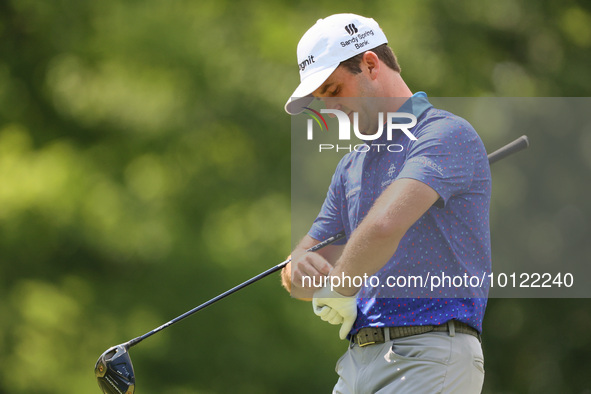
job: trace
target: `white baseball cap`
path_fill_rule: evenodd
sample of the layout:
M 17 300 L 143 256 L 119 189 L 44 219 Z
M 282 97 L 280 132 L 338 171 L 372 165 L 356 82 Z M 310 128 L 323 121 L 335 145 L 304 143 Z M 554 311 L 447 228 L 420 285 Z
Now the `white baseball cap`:
M 336 14 L 323 19 L 319 19 L 302 37 L 297 48 L 297 56 L 301 82 L 285 105 L 286 112 L 293 115 L 300 113 L 313 99 L 311 93 L 321 86 L 339 65 L 343 61 L 380 45 L 387 43 L 387 38 L 375 20 L 353 14 Z

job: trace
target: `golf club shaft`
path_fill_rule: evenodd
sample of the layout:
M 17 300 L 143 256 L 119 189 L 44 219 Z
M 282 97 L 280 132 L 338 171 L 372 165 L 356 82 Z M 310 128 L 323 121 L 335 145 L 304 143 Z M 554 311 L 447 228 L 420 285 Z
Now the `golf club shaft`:
M 230 295 L 267 276 L 284 268 L 291 260 L 291 257 L 281 263 L 265 271 L 246 281 L 223 293 L 196 307 L 175 318 L 155 329 L 143 335 L 133 339 L 122 345 L 128 348 L 133 346 L 145 339 L 199 311 Z M 488 155 L 489 163 L 492 164 L 500 160 L 529 146 L 528 138 L 524 135 L 512 142 Z M 343 231 L 330 237 L 307 250 L 309 252 L 314 252 L 340 239 L 344 238 L 346 234 Z
M 236 286 L 229 290 L 194 308 L 162 325 L 159 327 L 141 336 L 133 339 L 123 345 L 128 348 L 135 345 L 143 340 L 168 327 L 173 324 L 178 322 L 204 308 L 257 281 L 267 276 L 284 268 L 291 260 L 289 257 L 288 259 L 277 265 Z M 306 251 L 313 252 L 344 237 L 346 232 L 341 232 L 315 245 Z

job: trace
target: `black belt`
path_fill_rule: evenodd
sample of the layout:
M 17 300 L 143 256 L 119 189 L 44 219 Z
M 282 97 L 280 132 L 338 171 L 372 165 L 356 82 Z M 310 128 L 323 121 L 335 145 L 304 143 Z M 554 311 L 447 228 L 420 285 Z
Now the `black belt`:
M 449 322 L 439 325 L 409 326 L 385 327 L 368 327 L 360 329 L 358 333 L 352 336 L 351 342 L 361 347 L 373 344 L 381 343 L 385 343 L 385 335 L 384 330 L 389 330 L 390 340 L 394 339 L 431 332 L 450 332 L 450 335 L 457 333 L 473 335 L 481 342 L 480 334 L 477 330 L 464 323 L 453 320 Z

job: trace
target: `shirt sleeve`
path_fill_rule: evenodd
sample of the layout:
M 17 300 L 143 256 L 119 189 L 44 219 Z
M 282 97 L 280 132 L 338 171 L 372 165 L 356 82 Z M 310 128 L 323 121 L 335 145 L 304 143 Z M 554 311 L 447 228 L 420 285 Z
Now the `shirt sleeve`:
M 397 178 L 410 178 L 423 182 L 435 190 L 446 205 L 451 197 L 468 191 L 473 180 L 475 163 L 482 155 L 487 156 L 483 144 L 476 132 L 468 122 L 461 118 L 455 116 L 443 116 L 435 120 L 422 129 L 416 140 L 410 144 L 406 161 Z
M 322 241 L 344 230 L 344 226 L 342 216 L 342 210 L 346 209 L 345 204 L 344 188 L 341 181 L 341 174 L 343 162 L 345 159 L 344 157 L 339 163 L 332 178 L 327 194 L 321 209 L 308 234 L 311 237 L 317 240 Z M 342 239 L 333 243 L 336 245 L 344 244 L 346 241 Z

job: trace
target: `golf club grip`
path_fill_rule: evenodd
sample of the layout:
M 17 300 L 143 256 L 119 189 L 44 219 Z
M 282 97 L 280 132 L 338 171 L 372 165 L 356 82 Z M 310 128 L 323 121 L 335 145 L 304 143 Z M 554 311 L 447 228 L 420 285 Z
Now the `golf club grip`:
M 528 136 L 524 135 L 514 141 L 510 143 L 495 151 L 488 155 L 489 163 L 490 165 L 512 154 L 527 148 L 529 144 Z

